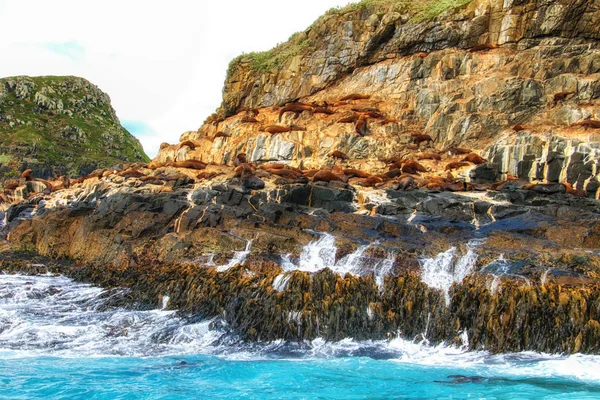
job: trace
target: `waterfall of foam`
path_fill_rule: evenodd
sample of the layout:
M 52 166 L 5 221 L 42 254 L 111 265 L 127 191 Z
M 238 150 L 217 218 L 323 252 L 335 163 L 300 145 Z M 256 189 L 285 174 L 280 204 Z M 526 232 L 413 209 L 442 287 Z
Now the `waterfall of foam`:
M 251 250 L 252 240 L 248 240 L 245 249 L 242 251 L 236 251 L 232 259 L 226 264 L 217 267 L 217 271 L 222 272 L 234 267 L 236 265 L 244 263 Z
M 166 310 L 167 307 L 170 299 L 170 296 L 166 295 L 163 295 L 162 298 L 162 303 L 161 310 Z
M 328 233 L 324 233 L 316 242 L 312 242 L 304 247 L 299 259 L 297 269 L 302 271 L 311 272 L 316 272 L 324 268 L 329 267 L 333 269 L 335 265 L 335 256 L 337 250 L 335 246 L 335 237 Z
M 530 285 L 530 281 L 524 276 L 517 273 L 522 265 L 518 262 L 514 262 L 505 259 L 502 253 L 497 259 L 491 262 L 481 269 L 481 273 L 486 273 L 493 277 L 489 287 L 490 292 L 494 294 L 496 293 L 500 284 L 502 277 L 510 277 L 524 280 L 527 285 Z
M 365 254 L 370 247 L 379 245 L 379 242 L 359 246 L 355 251 L 336 261 L 336 256 L 337 248 L 335 244 L 335 237 L 327 233 L 323 233 L 319 239 L 306 245 L 303 249 L 298 261 L 295 263 L 291 260 L 290 255 L 283 255 L 281 259 L 281 265 L 284 272 L 275 278 L 273 282 L 273 287 L 277 290 L 285 290 L 289 277 L 289 272 L 296 270 L 314 273 L 326 268 L 330 269 L 334 272 L 342 275 L 349 273 L 354 275 L 365 276 L 373 274 L 376 283 L 381 291 L 382 290 L 385 275 L 391 274 L 395 260 L 395 253 L 389 253 L 385 259 L 373 257 Z
M 433 258 L 424 258 L 420 259 L 422 271 L 421 278 L 428 286 L 442 290 L 445 296 L 446 303 L 449 307 L 450 302 L 449 291 L 452 284 L 461 282 L 468 274 L 472 272 L 478 257 L 474 249 L 482 243 L 478 240 L 472 240 L 467 245 L 467 253 L 463 255 L 457 255 L 457 251 L 456 247 L 452 247 L 446 251 L 439 254 Z

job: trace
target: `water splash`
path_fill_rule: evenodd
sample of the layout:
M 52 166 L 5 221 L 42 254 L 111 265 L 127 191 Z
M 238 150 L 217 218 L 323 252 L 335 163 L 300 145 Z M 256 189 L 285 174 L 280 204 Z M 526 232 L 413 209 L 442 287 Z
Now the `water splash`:
M 217 267 L 217 271 L 223 272 L 239 264 L 243 265 L 247 257 L 250 253 L 253 240 L 248 240 L 245 249 L 242 251 L 238 251 L 234 252 L 234 256 L 227 264 L 223 265 Z
M 282 273 L 277 276 L 273 281 L 272 285 L 273 289 L 279 292 L 285 291 L 287 287 L 287 285 L 291 276 L 287 273 Z
M 308 272 L 317 272 L 325 268 L 335 269 L 335 259 L 337 249 L 335 245 L 335 237 L 328 233 L 323 233 L 319 239 L 319 240 L 310 243 L 304 247 L 299 259 L 298 264 L 295 269 Z
M 549 268 L 541 275 L 540 279 L 540 283 L 543 287 L 546 284 L 548 276 L 552 269 L 550 268 Z
M 162 305 L 161 310 L 165 310 L 167 309 L 170 298 L 171 297 L 167 295 L 163 295 L 162 298 Z
M 488 288 L 492 294 L 496 294 L 503 277 L 509 277 L 523 280 L 529 287 L 531 284 L 529 279 L 522 275 L 516 273 L 524 264 L 520 262 L 513 262 L 504 258 L 502 253 L 498 258 L 481 269 L 481 273 L 486 273 L 492 276 L 493 278 Z
M 93 357 L 109 355 L 118 356 L 142 356 L 196 353 L 212 349 L 223 335 L 225 331 L 210 328 L 213 320 L 191 323 L 177 316 L 175 312 L 160 310 L 138 311 L 109 306 L 112 301 L 120 299 L 128 292 L 124 289 L 105 290 L 85 284 L 76 283 L 65 277 L 0 275 L 0 354 L 4 357 L 29 357 L 41 355 L 49 355 L 61 357 Z M 168 296 L 163 296 L 162 307 L 168 304 Z
M 469 274 L 473 271 L 478 257 L 474 249 L 481 244 L 482 240 L 472 240 L 467 245 L 467 253 L 463 255 L 458 255 L 456 247 L 452 247 L 446 251 L 439 254 L 433 258 L 423 258 L 419 260 L 421 265 L 422 270 L 421 279 L 430 287 L 442 290 L 445 296 L 446 306 L 450 305 L 449 291 L 452 284 L 461 282 Z
M 393 253 L 388 253 L 386 259 L 372 257 L 365 254 L 370 247 L 379 245 L 378 241 L 368 244 L 359 246 L 355 251 L 345 256 L 339 260 L 336 260 L 337 248 L 335 244 L 335 237 L 328 233 L 322 233 L 320 238 L 316 241 L 312 242 L 305 246 L 296 264 L 291 259 L 289 254 L 282 257 L 281 265 L 285 272 L 284 273 L 296 270 L 314 273 L 326 268 L 341 275 L 350 274 L 360 276 L 366 276 L 373 274 L 376 283 L 381 290 L 383 287 L 384 276 L 392 272 L 396 255 Z M 279 284 L 283 283 L 283 278 L 276 281 Z
M 308 363 L 311 370 L 333 364 L 338 365 L 353 364 L 345 368 L 359 369 L 372 362 L 381 363 L 384 368 L 394 368 L 394 364 L 403 364 L 412 370 L 421 366 L 432 366 L 437 370 L 445 367 L 452 368 L 452 372 L 504 380 L 512 385 L 519 378 L 564 378 L 578 384 L 585 381 L 596 385 L 600 379 L 599 356 L 577 355 L 551 355 L 530 352 L 492 355 L 484 351 L 466 351 L 467 333 L 462 333 L 463 346 L 428 346 L 413 340 L 402 339 L 357 341 L 350 338 L 332 342 L 319 338 L 310 341 L 292 342 L 277 340 L 272 342 L 250 343 L 240 341 L 224 333 L 227 327 L 221 320 L 193 321 L 182 319 L 175 311 L 133 311 L 108 305 L 113 297 L 125 294 L 123 290 L 105 290 L 74 282 L 64 277 L 0 275 L 0 358 L 8 365 L 18 359 L 14 367 L 26 366 L 22 373 L 27 377 L 30 372 L 29 365 L 34 366 L 40 380 L 46 377 L 37 365 L 52 356 L 51 362 L 56 363 L 55 358 L 69 359 L 62 364 L 80 363 L 84 369 L 94 365 L 104 371 L 106 363 L 119 362 L 119 372 L 127 363 L 136 368 L 139 360 L 151 360 L 148 370 L 155 377 L 156 366 L 157 360 L 166 360 L 169 365 L 173 365 L 172 357 L 185 356 L 190 363 L 179 363 L 173 368 L 183 368 L 186 372 L 200 371 L 203 380 L 208 369 L 222 370 L 231 360 L 244 368 L 255 367 L 252 361 L 273 362 L 278 371 L 282 368 L 281 361 L 294 360 L 289 365 Z M 219 358 L 202 358 L 204 355 L 215 355 Z M 5 386 L 5 389 L 15 391 L 15 386 Z M 36 384 L 30 380 L 22 380 L 28 385 Z M 297 312 L 288 316 L 297 320 Z M 53 378 L 57 372 L 54 367 L 51 371 Z M 381 368 L 373 373 L 381 374 Z

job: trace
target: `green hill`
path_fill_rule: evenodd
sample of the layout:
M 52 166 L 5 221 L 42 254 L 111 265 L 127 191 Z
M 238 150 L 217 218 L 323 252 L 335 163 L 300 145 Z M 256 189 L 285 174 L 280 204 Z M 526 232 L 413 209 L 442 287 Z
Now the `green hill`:
M 126 162 L 145 161 L 149 160 L 138 140 L 122 127 L 110 102 L 110 97 L 86 79 L 69 76 L 54 76 L 32 77 L 21 76 L 0 79 L 0 181 L 14 177 L 27 168 L 33 169 L 36 176 L 44 178 L 59 174 L 74 176 L 84 175 L 95 169 Z

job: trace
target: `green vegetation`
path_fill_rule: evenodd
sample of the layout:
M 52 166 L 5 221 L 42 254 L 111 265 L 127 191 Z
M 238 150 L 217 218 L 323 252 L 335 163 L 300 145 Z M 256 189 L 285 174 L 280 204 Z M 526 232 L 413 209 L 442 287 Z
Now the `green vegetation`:
M 227 73 L 231 74 L 244 60 L 248 60 L 251 68 L 264 73 L 278 68 L 283 65 L 295 56 L 302 54 L 304 50 L 311 47 L 311 42 L 307 39 L 299 39 L 302 33 L 296 33 L 290 37 L 288 41 L 279 45 L 272 49 L 267 51 L 259 52 L 244 53 L 230 62 Z
M 384 11 L 392 10 L 397 12 L 408 13 L 412 14 L 412 22 L 419 22 L 432 19 L 438 16 L 444 12 L 451 9 L 459 9 L 470 3 L 473 0 L 433 0 L 413 1 L 383 0 L 363 0 L 350 4 L 344 7 L 336 7 L 329 10 L 325 13 L 325 16 L 336 15 L 340 15 L 375 8 L 380 8 Z
M 457 10 L 467 5 L 473 1 L 471 0 L 430 0 L 423 3 L 417 8 L 418 12 L 412 19 L 415 22 L 419 22 L 433 19 L 440 15 L 448 10 Z
M 386 0 L 361 0 L 361 1 L 354 3 L 349 4 L 343 7 L 335 7 L 328 10 L 325 14 L 325 16 L 336 15 L 341 15 L 349 13 L 358 11 L 362 11 L 368 8 L 379 7 L 386 7 L 387 9 L 391 9 L 395 11 L 407 11 L 411 9 L 415 3 L 410 1 Z
M 343 7 L 335 7 L 330 9 L 303 32 L 298 32 L 291 36 L 288 41 L 267 51 L 243 54 L 237 57 L 230 62 L 227 73 L 229 77 L 240 64 L 246 61 L 252 70 L 264 73 L 274 70 L 282 66 L 294 57 L 309 51 L 314 51 L 315 43 L 308 39 L 309 32 L 316 28 L 329 18 L 333 16 L 343 15 L 375 8 L 383 12 L 391 10 L 410 15 L 413 22 L 421 22 L 431 20 L 448 10 L 462 8 L 473 0 L 425 0 L 421 1 L 411 0 L 400 1 L 396 0 L 362 0 Z
M 109 97 L 95 86 L 82 78 L 70 77 L 16 77 L 0 79 L 0 147 L 4 150 L 0 157 L 0 180 L 13 176 L 26 165 L 42 174 L 50 174 L 54 171 L 75 176 L 87 173 L 94 169 L 111 166 L 122 162 L 149 161 L 140 144 L 126 129 L 121 126 L 111 106 Z

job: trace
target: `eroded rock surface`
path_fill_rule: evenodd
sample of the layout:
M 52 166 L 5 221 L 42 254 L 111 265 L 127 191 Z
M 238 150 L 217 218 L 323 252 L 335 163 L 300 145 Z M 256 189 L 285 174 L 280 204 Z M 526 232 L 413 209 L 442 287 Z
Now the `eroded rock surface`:
M 225 84 L 222 107 L 198 131 L 185 133 L 180 140 L 194 142 L 194 148 L 164 147 L 158 156 L 159 161 L 191 159 L 228 163 L 240 152 L 246 153 L 252 162 L 279 161 L 307 168 L 319 168 L 335 162 L 327 155 L 338 150 L 347 155 L 346 166 L 378 173 L 384 166 L 380 161 L 396 156 L 411 156 L 424 149 L 440 153 L 452 147 L 466 147 L 487 158 L 490 166 L 500 176 L 511 175 L 530 180 L 570 183 L 593 194 L 597 191 L 600 138 L 600 51 L 597 25 L 600 15 L 595 1 L 523 1 L 476 0 L 456 12 L 448 12 L 432 20 L 416 22 L 412 10 L 378 5 L 360 7 L 327 15 L 280 47 L 260 55 L 241 56 L 232 63 Z M 280 114 L 286 104 L 296 100 L 310 106 L 306 111 Z M 352 115 L 367 115 L 365 128 L 357 135 L 356 123 L 340 123 Z M 289 126 L 291 131 L 275 135 L 261 130 L 273 125 Z M 428 135 L 434 140 L 416 145 L 415 135 Z M 369 98 L 341 101 L 353 93 Z M 443 171 L 445 162 L 431 167 Z M 280 55 L 298 53 L 287 60 Z M 276 67 L 268 63 L 272 59 L 280 62 Z
M 409 338 L 425 338 L 432 343 L 459 343 L 467 331 L 470 348 L 500 351 L 598 352 L 598 307 L 600 263 L 600 204 L 595 200 L 564 193 L 548 193 L 510 187 L 479 193 L 455 193 L 421 190 L 382 190 L 321 183 L 277 184 L 277 176 L 263 176 L 264 190 L 246 189 L 231 168 L 217 167 L 224 174 L 210 181 L 194 182 L 195 169 L 177 169 L 178 179 L 147 183 L 146 175 L 163 176 L 176 171 L 170 166 L 156 170 L 140 169 L 143 176 L 125 178 L 113 173 L 90 178 L 58 192 L 33 197 L 7 209 L 8 239 L 12 244 L 46 256 L 74 261 L 48 269 L 103 286 L 124 286 L 132 289 L 131 300 L 145 307 L 158 307 L 163 296 L 169 295 L 170 307 L 207 318 L 217 318 L 246 340 L 303 339 L 382 339 L 391 334 Z M 2 263 L 2 270 L 36 272 L 41 267 L 11 259 Z M 430 277 L 443 276 L 439 283 Z

